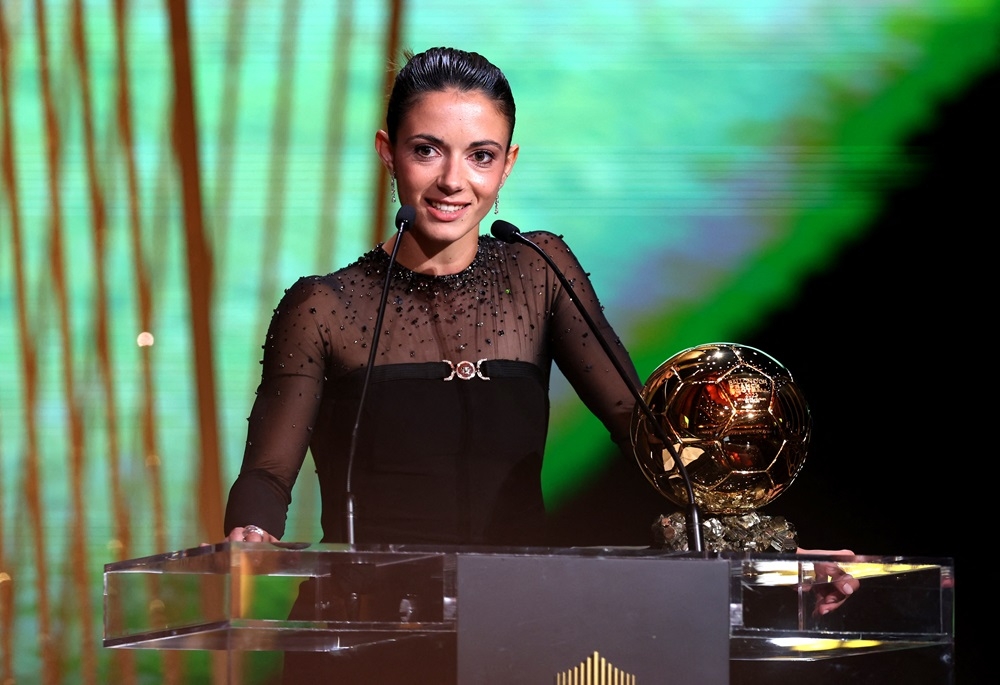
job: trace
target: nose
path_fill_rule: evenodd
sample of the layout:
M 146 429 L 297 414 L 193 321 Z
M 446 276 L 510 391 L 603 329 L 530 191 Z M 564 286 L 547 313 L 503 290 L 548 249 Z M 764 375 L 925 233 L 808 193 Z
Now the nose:
M 441 190 L 450 194 L 457 192 L 463 187 L 464 179 L 464 167 L 461 159 L 456 159 L 452 157 L 445 157 L 437 180 L 438 186 Z

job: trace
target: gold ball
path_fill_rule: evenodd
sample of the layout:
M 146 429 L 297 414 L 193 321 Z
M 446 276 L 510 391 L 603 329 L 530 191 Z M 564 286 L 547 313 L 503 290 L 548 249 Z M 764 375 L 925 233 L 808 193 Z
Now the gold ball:
M 690 475 L 697 504 L 706 514 L 738 514 L 754 511 L 771 502 L 791 485 L 804 464 L 811 433 L 811 416 L 805 399 L 787 368 L 760 350 L 734 343 L 708 343 L 689 348 L 670 357 L 654 371 L 644 385 L 642 395 L 663 434 Z M 686 489 L 673 457 L 647 416 L 637 405 L 631 418 L 632 448 L 643 473 L 656 490 L 681 508 L 687 504 Z

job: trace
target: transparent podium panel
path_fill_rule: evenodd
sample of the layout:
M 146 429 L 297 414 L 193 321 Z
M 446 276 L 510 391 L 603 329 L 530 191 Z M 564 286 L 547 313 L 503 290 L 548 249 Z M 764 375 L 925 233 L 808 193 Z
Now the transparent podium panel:
M 396 639 L 455 632 L 455 578 L 453 557 L 443 552 L 414 552 L 376 548 L 353 551 L 342 545 L 237 543 L 224 543 L 106 565 L 104 603 L 105 616 L 104 645 L 110 647 L 198 650 L 328 651 Z
M 832 557 L 741 552 L 706 556 L 641 548 L 443 548 L 406 545 L 349 548 L 345 545 L 228 542 L 105 565 L 104 646 L 110 648 L 244 652 L 353 653 L 418 654 L 425 648 L 452 655 L 457 664 L 445 682 L 505 683 L 572 682 L 599 667 L 622 682 L 660 682 L 667 671 L 672 683 L 749 685 L 778 682 L 838 683 L 849 677 L 865 683 L 953 683 L 954 577 L 952 560 L 862 556 Z M 833 578 L 845 572 L 859 580 L 859 588 L 827 614 L 818 611 Z
M 954 682 L 954 572 L 952 560 L 864 556 L 842 557 L 778 556 L 759 555 L 732 559 L 731 632 L 730 652 L 732 685 L 810 680 L 811 685 L 846 682 L 883 683 L 912 682 L 943 684 Z M 822 599 L 831 592 L 830 577 L 847 572 L 860 582 L 858 589 L 829 613 L 821 613 Z

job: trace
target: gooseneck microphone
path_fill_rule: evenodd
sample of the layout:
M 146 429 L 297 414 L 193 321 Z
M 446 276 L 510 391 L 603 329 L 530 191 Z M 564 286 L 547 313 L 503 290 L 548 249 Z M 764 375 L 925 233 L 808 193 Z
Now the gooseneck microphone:
M 642 397 L 640 390 L 634 383 L 592 318 L 575 293 L 569 281 L 546 252 L 531 240 L 523 236 L 516 226 L 500 219 L 492 223 L 491 232 L 493 236 L 507 243 L 520 242 L 530 247 L 544 259 L 560 281 L 587 324 L 636 400 L 637 405 L 643 412 L 656 433 L 656 437 L 661 440 L 676 464 L 684 484 L 689 504 L 686 516 L 689 551 L 703 552 L 703 533 L 701 527 L 701 517 L 694 495 L 693 486 L 684 464 L 649 406 Z
M 395 223 L 397 230 L 389 261 L 386 267 L 385 279 L 370 347 L 370 351 L 360 396 L 358 401 L 357 416 L 353 427 L 347 462 L 345 488 L 346 522 L 346 541 L 352 548 L 355 543 L 355 500 L 352 485 L 352 474 L 357 446 L 357 439 L 368 387 L 375 362 L 391 279 L 392 272 L 403 233 L 412 225 L 415 219 L 416 211 L 412 205 L 402 205 L 396 214 Z

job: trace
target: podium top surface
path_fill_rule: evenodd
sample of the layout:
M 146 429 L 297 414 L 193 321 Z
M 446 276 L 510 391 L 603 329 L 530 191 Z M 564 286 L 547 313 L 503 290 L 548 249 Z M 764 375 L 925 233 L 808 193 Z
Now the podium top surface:
M 621 577 L 631 577 L 629 592 L 615 605 L 643 607 L 674 602 L 686 592 L 680 584 L 695 582 L 705 591 L 701 577 L 712 578 L 705 594 L 722 607 L 733 660 L 811 659 L 876 650 L 899 650 L 953 643 L 954 566 L 951 558 L 856 555 L 852 556 L 738 552 L 710 554 L 609 546 L 563 548 L 399 545 L 350 546 L 341 544 L 225 542 L 105 564 L 105 647 L 188 649 L 346 649 L 418 633 L 428 637 L 457 635 L 463 606 L 467 621 L 480 596 L 493 594 L 491 587 L 475 588 L 481 576 L 501 577 L 509 569 L 525 575 L 527 585 L 547 576 L 571 582 L 584 577 L 592 579 L 579 593 L 588 598 L 621 592 Z M 818 615 L 818 598 L 829 591 L 830 569 L 850 574 L 860 581 L 860 588 L 830 615 Z M 306 617 L 289 615 L 291 605 L 301 606 L 304 588 L 315 596 L 316 609 Z M 671 585 L 667 595 L 656 594 Z
M 802 568 L 810 568 L 817 562 L 835 562 L 858 578 L 893 574 L 930 568 L 939 569 L 951 578 L 954 572 L 953 558 L 888 555 L 834 555 L 743 552 L 702 553 L 669 551 L 635 546 L 538 547 L 491 547 L 402 544 L 360 545 L 296 542 L 231 542 L 227 541 L 105 564 L 105 573 L 227 573 L 236 565 L 244 572 L 265 574 L 284 573 L 308 577 L 329 572 L 325 564 L 331 560 L 354 560 L 377 564 L 402 563 L 430 557 L 442 558 L 473 555 L 588 558 L 721 560 L 741 568 L 748 564 L 760 573 L 759 583 L 785 584 L 791 572 L 796 578 Z

